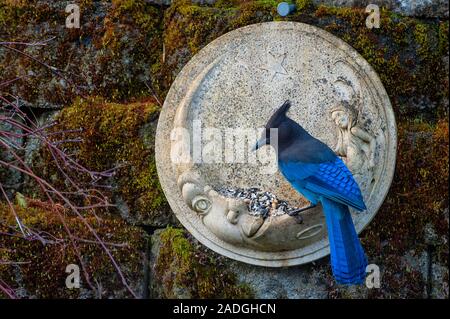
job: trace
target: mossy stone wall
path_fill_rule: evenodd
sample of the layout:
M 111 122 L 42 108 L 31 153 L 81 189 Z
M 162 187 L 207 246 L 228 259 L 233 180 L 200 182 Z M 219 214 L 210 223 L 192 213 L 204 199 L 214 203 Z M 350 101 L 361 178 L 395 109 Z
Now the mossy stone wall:
M 187 0 L 173 0 L 170 6 L 160 6 L 143 0 L 81 1 L 81 28 L 69 30 L 64 27 L 66 14 L 60 2 L 0 0 L 0 41 L 40 41 L 55 37 L 44 46 L 26 47 L 25 52 L 57 68 L 56 72 L 0 46 L 0 74 L 2 78 L 25 77 L 1 92 L 20 96 L 22 104 L 38 113 L 40 108 L 57 108 L 58 129 L 82 128 L 82 143 L 66 146 L 76 153 L 81 162 L 95 169 L 107 169 L 119 164 L 126 164 L 113 179 L 115 189 L 108 193 L 119 207 L 101 212 L 102 222 L 92 221 L 101 233 L 127 242 L 126 252 L 116 249 L 130 277 L 137 276 L 141 265 L 149 261 L 150 265 L 144 272 L 151 275 L 149 292 L 152 297 L 254 297 L 403 298 L 448 297 L 448 166 L 448 18 L 429 18 L 407 17 L 382 8 L 380 29 L 366 29 L 364 8 L 320 6 L 309 1 L 297 1 L 298 11 L 284 19 L 276 15 L 276 1 L 250 0 L 215 1 L 211 4 L 196 4 Z M 335 286 L 327 258 L 307 266 L 273 270 L 240 264 L 218 256 L 200 245 L 173 218 L 159 186 L 153 158 L 153 135 L 159 111 L 172 82 L 186 63 L 208 43 L 227 32 L 246 25 L 275 20 L 288 20 L 311 24 L 330 32 L 353 46 L 376 70 L 390 97 L 397 120 L 399 139 L 396 172 L 390 192 L 377 216 L 360 235 L 370 261 L 380 265 L 382 289 L 349 288 Z M 2 265 L 1 278 L 14 286 L 25 287 L 26 295 L 53 297 L 63 296 L 82 297 L 79 292 L 64 291 L 61 281 L 66 274 L 61 272 L 73 254 L 68 247 L 66 256 L 46 260 L 47 253 L 56 254 L 57 246 L 46 246 L 36 242 L 30 243 L 0 235 L 0 260 L 8 257 L 33 263 L 18 266 Z M 17 190 L 29 196 L 30 209 L 18 209 L 27 224 L 64 237 L 61 226 L 52 213 L 55 208 L 43 201 L 38 190 L 27 184 Z M 45 151 L 35 151 L 32 164 L 45 176 L 58 183 L 51 161 Z M 108 259 L 95 257 L 95 246 L 86 245 L 86 258 L 91 265 L 105 264 L 94 277 L 101 280 Z M 1 203 L 0 221 L 14 225 L 8 207 Z M 113 281 L 102 280 L 111 297 L 121 288 Z M 142 228 L 153 234 L 150 261 Z M 38 276 L 48 276 L 57 280 L 50 286 Z M 139 277 L 135 282 L 142 282 L 144 277 Z

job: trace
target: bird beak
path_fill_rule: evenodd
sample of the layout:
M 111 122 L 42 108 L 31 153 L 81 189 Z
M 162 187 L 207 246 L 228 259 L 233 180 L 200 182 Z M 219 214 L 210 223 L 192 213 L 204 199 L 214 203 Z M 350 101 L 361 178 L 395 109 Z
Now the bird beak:
M 254 147 L 252 148 L 252 152 L 257 150 L 264 145 L 266 145 L 268 141 L 268 139 L 264 138 L 260 138 L 262 139 L 258 140 Z

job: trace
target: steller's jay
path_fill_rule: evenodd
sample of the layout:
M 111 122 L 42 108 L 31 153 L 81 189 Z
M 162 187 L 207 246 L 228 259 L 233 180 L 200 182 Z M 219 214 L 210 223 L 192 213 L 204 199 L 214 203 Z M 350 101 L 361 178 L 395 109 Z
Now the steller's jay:
M 295 212 L 299 213 L 304 210 L 314 207 L 320 202 L 324 212 L 327 226 L 330 248 L 332 271 L 337 282 L 344 284 L 363 284 L 367 262 L 365 254 L 357 235 L 348 206 L 352 207 L 359 211 L 366 209 L 360 190 L 351 173 L 341 159 L 325 144 L 312 136 L 297 123 L 288 117 L 286 113 L 291 106 L 290 101 L 286 101 L 271 117 L 267 123 L 261 139 L 256 143 L 254 150 L 270 143 L 270 129 L 278 129 L 278 165 L 283 175 L 297 191 L 310 201 L 311 205 Z

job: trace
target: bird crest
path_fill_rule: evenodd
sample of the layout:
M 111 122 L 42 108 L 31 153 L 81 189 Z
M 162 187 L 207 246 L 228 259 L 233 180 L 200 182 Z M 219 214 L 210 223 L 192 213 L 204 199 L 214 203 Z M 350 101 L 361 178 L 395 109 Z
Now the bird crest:
M 267 124 L 267 128 L 270 128 L 277 127 L 277 126 L 281 121 L 281 120 L 285 118 L 287 112 L 291 106 L 291 102 L 288 100 L 286 100 L 273 114 L 269 120 Z

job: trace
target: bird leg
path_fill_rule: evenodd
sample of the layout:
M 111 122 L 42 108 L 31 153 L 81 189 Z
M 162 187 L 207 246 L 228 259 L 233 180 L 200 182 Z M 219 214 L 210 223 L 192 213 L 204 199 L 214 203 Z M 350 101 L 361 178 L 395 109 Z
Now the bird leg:
M 288 215 L 291 216 L 296 216 L 300 213 L 309 209 L 313 208 L 317 206 L 316 204 L 312 204 L 312 203 L 307 207 L 306 207 L 294 210 L 295 211 L 288 212 Z

